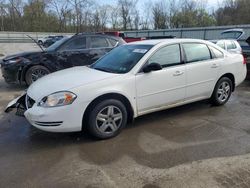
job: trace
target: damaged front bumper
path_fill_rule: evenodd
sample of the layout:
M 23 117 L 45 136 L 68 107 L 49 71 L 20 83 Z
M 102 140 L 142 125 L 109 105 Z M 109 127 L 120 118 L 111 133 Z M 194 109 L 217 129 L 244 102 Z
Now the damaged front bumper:
M 25 117 L 31 125 L 41 130 L 51 132 L 74 132 L 82 130 L 82 111 L 85 111 L 89 103 L 83 103 L 79 106 L 76 102 L 71 105 L 67 105 L 56 108 L 46 108 L 36 105 L 36 100 L 31 97 L 25 93 L 24 94 L 11 101 L 7 106 L 5 110 L 6 114 L 7 113 L 15 109 L 16 109 L 16 115 Z
M 9 103 L 5 109 L 5 112 L 8 113 L 12 111 L 14 109 L 16 109 L 16 115 L 24 117 L 24 114 L 27 109 L 27 95 L 25 92 L 24 94 L 18 97 L 10 102 Z

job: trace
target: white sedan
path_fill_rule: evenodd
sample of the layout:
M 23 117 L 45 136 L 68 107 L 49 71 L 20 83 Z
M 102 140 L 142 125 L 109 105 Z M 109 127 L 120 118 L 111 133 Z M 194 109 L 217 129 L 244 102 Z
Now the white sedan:
M 216 42 L 216 44 L 225 50 L 231 53 L 235 53 L 242 54 L 242 49 L 239 43 L 235 40 L 231 40 L 227 39 L 229 40 L 220 40 Z
M 116 136 L 124 127 L 128 122 L 141 115 L 209 98 L 214 105 L 224 105 L 229 99 L 236 86 L 243 82 L 246 76 L 246 62 L 242 55 L 238 54 L 230 54 L 211 42 L 201 40 L 189 39 L 168 39 L 166 40 L 152 40 L 130 43 L 119 47 L 113 50 L 95 63 L 88 67 L 76 67 L 60 71 L 49 75 L 42 78 L 30 86 L 25 94 L 9 103 L 6 109 L 6 113 L 13 108 L 18 108 L 18 114 L 23 108 L 25 116 L 31 124 L 39 129 L 52 132 L 69 132 L 87 130 L 97 138 L 104 139 Z

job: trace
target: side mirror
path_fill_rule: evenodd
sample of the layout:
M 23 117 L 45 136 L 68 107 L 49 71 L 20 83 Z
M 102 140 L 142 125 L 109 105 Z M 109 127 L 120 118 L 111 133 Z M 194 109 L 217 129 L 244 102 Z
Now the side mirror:
M 147 65 L 143 68 L 143 72 L 145 73 L 148 73 L 152 71 L 157 71 L 162 69 L 162 66 L 160 64 L 156 63 L 151 63 Z

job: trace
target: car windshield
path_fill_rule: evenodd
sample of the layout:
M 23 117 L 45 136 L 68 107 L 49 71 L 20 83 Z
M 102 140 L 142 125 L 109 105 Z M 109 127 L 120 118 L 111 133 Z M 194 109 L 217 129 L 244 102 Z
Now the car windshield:
M 242 33 L 243 32 L 237 31 L 227 31 L 229 32 L 225 32 L 221 33 L 221 37 L 219 38 L 226 39 L 238 39 Z
M 46 49 L 46 51 L 54 51 L 59 47 L 65 42 L 71 38 L 67 37 L 64 37 L 66 38 L 63 38 L 60 40 L 56 42 Z
M 91 68 L 102 71 L 107 72 L 122 74 L 129 72 L 138 62 L 153 46 L 154 45 L 123 45 L 114 49 L 109 53 L 95 63 L 90 66 L 90 68 Z

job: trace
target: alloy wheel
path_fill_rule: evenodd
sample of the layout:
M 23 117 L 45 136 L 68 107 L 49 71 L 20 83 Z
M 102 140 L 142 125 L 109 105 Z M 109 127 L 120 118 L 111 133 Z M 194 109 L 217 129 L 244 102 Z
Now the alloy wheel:
M 107 134 L 113 133 L 118 130 L 122 123 L 123 117 L 123 115 L 121 111 L 118 107 L 111 105 L 109 105 L 100 110 L 96 117 L 96 126 L 98 130 L 102 133 Z
M 46 70 L 42 69 L 37 69 L 33 71 L 31 75 L 32 82 L 34 82 L 40 78 L 48 74 L 48 72 Z
M 230 84 L 228 82 L 224 81 L 225 82 L 222 82 L 218 88 L 217 92 L 217 96 L 218 100 L 222 103 L 226 101 L 230 95 L 231 89 Z

